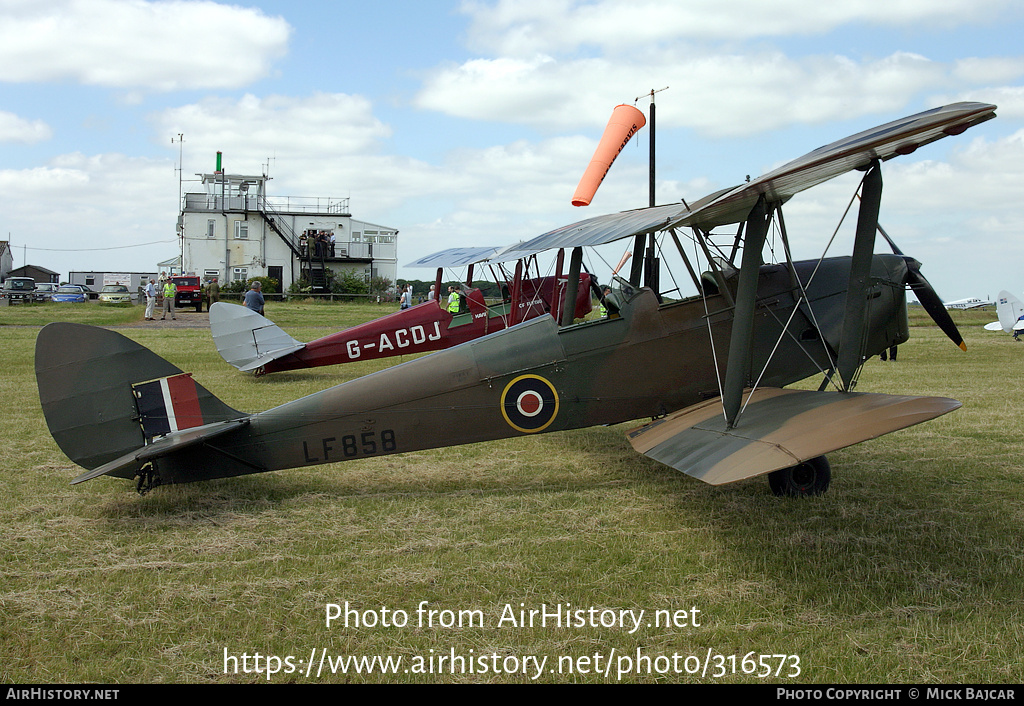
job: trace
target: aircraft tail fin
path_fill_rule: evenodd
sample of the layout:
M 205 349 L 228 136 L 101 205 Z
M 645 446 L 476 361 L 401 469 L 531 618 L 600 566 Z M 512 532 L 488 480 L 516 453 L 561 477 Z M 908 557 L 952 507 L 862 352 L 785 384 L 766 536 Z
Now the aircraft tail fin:
M 795 466 L 836 450 L 929 420 L 959 408 L 961 403 L 950 398 L 901 396 L 872 393 L 824 392 L 770 388 L 743 393 L 747 407 L 735 428 L 727 428 L 723 417 L 720 397 L 697 404 L 628 432 L 627 436 L 634 450 L 710 484 L 719 485 Z
M 997 300 L 997 314 L 1000 327 L 1003 331 L 1009 333 L 1015 331 L 1017 323 L 1024 314 L 1024 303 L 1008 291 L 1004 290 L 999 293 Z
M 210 306 L 210 326 L 216 347 L 224 360 L 242 371 L 253 371 L 273 360 L 281 358 L 304 348 L 305 344 L 293 338 L 270 320 L 243 306 L 218 302 Z
M 41 406 L 49 429 L 58 446 L 74 463 L 97 472 L 86 476 L 108 474 L 132 478 L 146 455 L 152 459 L 247 423 L 249 417 L 223 403 L 188 375 L 151 351 L 116 332 L 96 327 L 69 323 L 52 323 L 43 328 L 36 341 L 35 368 Z M 75 482 L 88 479 L 81 476 Z

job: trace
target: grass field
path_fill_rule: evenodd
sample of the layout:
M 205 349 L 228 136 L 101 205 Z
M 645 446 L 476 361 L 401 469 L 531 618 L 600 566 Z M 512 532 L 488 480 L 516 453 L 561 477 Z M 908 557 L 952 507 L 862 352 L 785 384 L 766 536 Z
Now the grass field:
M 141 318 L 141 309 L 50 306 L 0 309 L 5 356 L 0 384 L 5 402 L 0 446 L 0 679 L 4 682 L 261 682 L 273 666 L 272 682 L 530 682 L 559 682 L 980 683 L 1017 683 L 1024 680 L 1024 567 L 1021 420 L 1016 392 L 1024 345 L 980 329 L 992 312 L 955 312 L 969 348 L 964 355 L 914 311 L 912 336 L 895 363 L 867 362 L 858 390 L 953 396 L 965 404 L 955 414 L 829 455 L 834 479 L 827 496 L 788 501 L 771 496 L 763 477 L 724 487 L 710 487 L 632 452 L 620 427 L 603 427 L 166 488 L 138 497 L 131 481 L 103 477 L 72 488 L 67 482 L 82 470 L 65 458 L 46 431 L 35 388 L 32 354 L 40 320 L 52 316 L 117 326 Z M 387 365 L 368 363 L 254 378 L 239 373 L 219 359 L 207 329 L 123 328 L 123 332 L 188 371 L 231 406 L 258 411 Z M 267 314 L 303 341 L 391 310 L 362 305 L 270 304 Z M 368 673 L 317 671 L 321 655 L 402 658 L 395 674 Z M 582 620 L 566 626 L 519 624 L 519 611 L 567 609 Z M 356 615 L 326 624 L 327 605 L 347 603 Z M 641 626 L 610 624 L 623 611 L 642 611 Z

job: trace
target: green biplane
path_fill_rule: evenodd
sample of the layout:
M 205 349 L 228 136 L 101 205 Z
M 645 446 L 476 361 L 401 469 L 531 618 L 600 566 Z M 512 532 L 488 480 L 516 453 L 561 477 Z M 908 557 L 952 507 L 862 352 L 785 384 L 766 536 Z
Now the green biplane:
M 161 484 L 182 483 L 650 418 L 626 435 L 637 451 L 710 484 L 722 484 L 766 473 L 776 494 L 821 494 L 829 484 L 828 452 L 939 416 L 961 406 L 954 399 L 858 393 L 853 390 L 863 361 L 909 338 L 905 295 L 909 286 L 947 336 L 963 348 L 963 340 L 917 263 L 892 244 L 893 254 L 874 254 L 884 161 L 995 117 L 993 104 L 957 103 L 904 118 L 822 147 L 761 177 L 694 202 L 663 205 L 583 220 L 491 255 L 490 262 L 521 261 L 545 252 L 568 253 L 564 309 L 252 415 L 232 409 L 172 364 L 114 331 L 66 323 L 48 324 L 37 337 L 36 371 L 42 407 L 52 436 L 71 460 L 88 470 L 71 481 L 77 483 L 104 475 L 137 479 L 140 491 Z M 852 256 L 809 261 L 792 260 L 781 207 L 795 194 L 851 170 L 864 171 Z M 614 276 L 604 318 L 578 321 L 573 316 L 585 250 L 630 238 L 636 263 L 628 277 Z M 674 300 L 658 289 L 659 260 L 669 254 L 682 258 L 698 294 Z M 762 261 L 768 233 L 776 233 L 786 255 L 774 264 Z M 817 392 L 784 387 L 817 374 L 823 382 Z M 724 248 L 713 229 L 731 226 Z M 683 246 L 684 237 L 694 244 L 692 258 Z

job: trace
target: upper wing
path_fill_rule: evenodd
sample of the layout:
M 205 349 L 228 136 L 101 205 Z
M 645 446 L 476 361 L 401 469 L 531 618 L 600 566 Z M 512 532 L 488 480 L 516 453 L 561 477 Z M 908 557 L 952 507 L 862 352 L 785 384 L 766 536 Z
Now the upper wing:
M 644 233 L 680 226 L 695 226 L 707 230 L 714 227 L 744 220 L 762 193 L 770 202 L 785 202 L 794 195 L 853 169 L 864 168 L 874 159 L 887 160 L 899 155 L 910 154 L 919 147 L 950 135 L 956 135 L 975 125 L 995 117 L 996 105 L 964 102 L 940 107 L 879 126 L 819 148 L 748 183 L 708 195 L 687 208 L 682 204 L 670 204 L 592 218 L 551 231 L 524 243 L 506 249 L 492 259 L 504 261 L 516 259 L 554 248 L 600 245 Z
M 724 195 L 681 219 L 675 225 L 707 228 L 744 220 L 760 195 L 764 194 L 769 202 L 784 202 L 796 194 L 854 169 L 866 168 L 874 159 L 885 160 L 914 152 L 919 147 L 951 135 L 956 135 L 975 125 L 995 117 L 996 105 L 964 102 L 936 108 L 885 124 L 819 148 Z
M 462 267 L 488 260 L 501 249 L 497 247 L 465 247 L 447 249 L 426 256 L 406 265 L 406 267 Z

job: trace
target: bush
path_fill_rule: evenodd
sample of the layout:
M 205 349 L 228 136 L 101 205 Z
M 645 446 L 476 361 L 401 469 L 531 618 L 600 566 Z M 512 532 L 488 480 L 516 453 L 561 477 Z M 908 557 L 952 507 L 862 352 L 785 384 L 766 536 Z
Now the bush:
M 362 276 L 356 274 L 351 271 L 344 271 L 339 274 L 334 274 L 331 279 L 330 292 L 337 294 L 367 294 L 367 285 Z
M 290 294 L 310 293 L 312 289 L 312 286 L 308 279 L 303 278 L 294 281 L 289 285 L 288 292 Z
M 239 280 L 233 281 L 221 287 L 221 292 L 232 293 L 242 293 L 250 289 L 253 282 L 260 281 L 263 294 L 280 293 L 280 283 L 277 279 L 266 277 L 253 277 L 246 280 Z

